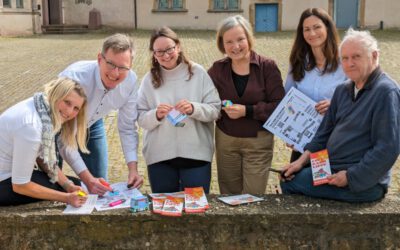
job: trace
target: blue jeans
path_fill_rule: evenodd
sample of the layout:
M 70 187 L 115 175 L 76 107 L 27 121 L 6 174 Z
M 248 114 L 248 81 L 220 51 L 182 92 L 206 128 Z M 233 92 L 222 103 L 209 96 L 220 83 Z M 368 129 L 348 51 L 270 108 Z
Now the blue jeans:
M 103 119 L 100 119 L 93 124 L 89 129 L 88 134 L 88 138 L 87 147 L 91 154 L 87 154 L 80 152 L 82 158 L 91 174 L 95 177 L 101 177 L 107 180 L 108 166 L 108 152 L 107 141 L 104 126 Z
M 203 186 L 205 193 L 209 193 L 209 190 L 211 178 L 211 163 L 208 163 L 202 166 L 198 167 L 176 167 L 160 162 L 162 163 L 155 163 L 148 166 L 148 171 L 149 179 L 151 187 L 153 193 L 165 193 L 172 192 L 183 191 L 185 187 L 198 187 Z
M 378 200 L 383 198 L 386 192 L 386 190 L 382 185 L 378 184 L 366 190 L 359 192 L 353 192 L 347 187 L 343 188 L 326 184 L 318 186 L 313 186 L 312 173 L 310 167 L 305 167 L 300 172 L 296 173 L 294 178 L 290 181 L 282 182 L 280 183 L 283 194 L 300 194 L 317 198 L 322 198 L 342 201 L 351 202 L 370 202 Z

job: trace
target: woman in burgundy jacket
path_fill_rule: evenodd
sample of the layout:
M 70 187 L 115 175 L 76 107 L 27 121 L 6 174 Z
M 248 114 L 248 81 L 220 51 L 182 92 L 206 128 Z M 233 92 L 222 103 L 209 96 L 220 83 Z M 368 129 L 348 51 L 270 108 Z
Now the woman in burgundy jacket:
M 214 83 L 225 106 L 217 123 L 216 134 L 216 154 L 220 192 L 224 194 L 239 194 L 243 193 L 258 194 L 265 194 L 268 176 L 268 169 L 271 165 L 273 153 L 273 135 L 261 127 L 275 109 L 285 93 L 282 83 L 281 73 L 274 61 L 258 54 L 253 51 L 254 40 L 251 26 L 247 20 L 240 15 L 236 15 L 225 19 L 221 22 L 217 31 L 217 43 L 218 49 L 227 56 L 215 62 L 208 72 Z

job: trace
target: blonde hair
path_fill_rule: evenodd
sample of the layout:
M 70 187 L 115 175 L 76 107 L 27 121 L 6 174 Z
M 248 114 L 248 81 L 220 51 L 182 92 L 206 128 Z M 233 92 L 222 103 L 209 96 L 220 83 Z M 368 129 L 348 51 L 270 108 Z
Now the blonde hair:
M 217 43 L 217 46 L 221 53 L 225 54 L 225 50 L 223 40 L 224 33 L 233 28 L 237 26 L 238 26 L 242 27 L 245 33 L 249 45 L 249 49 L 252 50 L 254 46 L 254 38 L 252 26 L 250 24 L 243 16 L 239 15 L 235 15 L 227 18 L 221 21 L 218 26 L 217 31 L 216 39 Z
M 85 93 L 83 89 L 78 83 L 73 80 L 64 77 L 60 77 L 47 83 L 44 88 L 44 92 L 49 104 L 51 112 L 51 117 L 54 131 L 60 131 L 61 133 L 60 137 L 63 144 L 74 149 L 79 149 L 85 153 L 89 153 L 89 152 L 86 146 L 87 128 L 86 114 L 87 110 L 87 98 Z M 75 118 L 65 122 L 66 123 L 62 123 L 62 119 L 56 107 L 58 102 L 62 100 L 68 96 L 74 90 L 78 95 L 84 99 L 82 106 L 78 114 Z

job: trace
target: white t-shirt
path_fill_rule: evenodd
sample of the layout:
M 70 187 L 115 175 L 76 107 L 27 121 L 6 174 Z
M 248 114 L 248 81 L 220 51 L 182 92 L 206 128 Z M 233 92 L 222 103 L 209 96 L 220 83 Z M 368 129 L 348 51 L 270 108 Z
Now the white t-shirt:
M 0 182 L 11 177 L 14 184 L 23 184 L 27 183 L 31 180 L 32 172 L 41 148 L 41 138 L 42 124 L 39 115 L 34 106 L 33 98 L 31 97 L 7 109 L 4 113 L 0 115 Z

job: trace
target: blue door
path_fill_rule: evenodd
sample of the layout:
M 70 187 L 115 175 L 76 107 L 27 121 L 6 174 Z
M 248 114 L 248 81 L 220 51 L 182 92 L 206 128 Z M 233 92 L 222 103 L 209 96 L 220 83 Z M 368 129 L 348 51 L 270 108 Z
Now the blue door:
M 350 27 L 357 28 L 358 26 L 358 0 L 335 0 L 335 15 L 336 25 L 338 28 L 342 28 L 346 29 Z
M 258 32 L 274 32 L 278 30 L 278 4 L 256 4 L 255 7 L 255 31 Z

